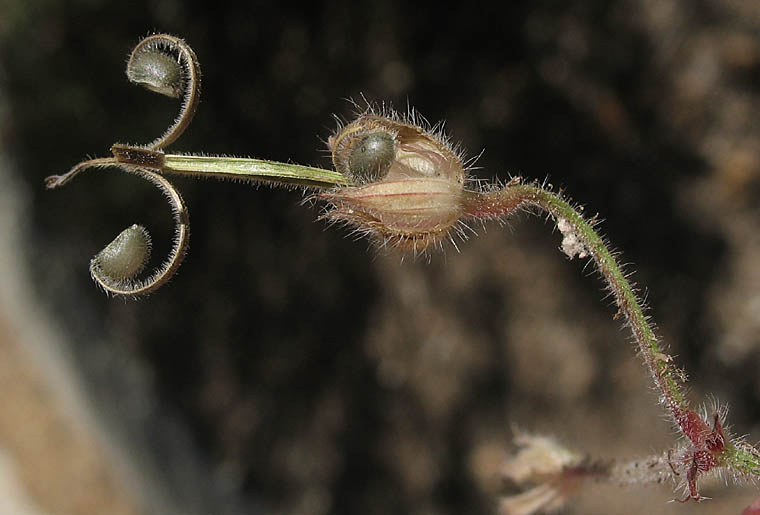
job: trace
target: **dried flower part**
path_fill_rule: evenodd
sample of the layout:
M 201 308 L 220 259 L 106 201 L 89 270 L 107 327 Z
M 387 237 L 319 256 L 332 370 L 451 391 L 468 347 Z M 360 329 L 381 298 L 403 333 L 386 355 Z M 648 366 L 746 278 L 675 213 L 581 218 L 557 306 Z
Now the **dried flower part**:
M 368 234 L 380 244 L 418 252 L 426 250 L 430 245 L 439 245 L 456 225 L 463 212 L 462 202 L 464 194 L 465 171 L 461 159 L 442 137 L 400 120 L 373 114 L 364 114 L 328 140 L 336 169 L 351 180 L 356 185 L 338 189 L 318 196 L 333 205 L 324 218 L 347 223 L 359 232 Z
M 609 480 L 611 468 L 608 463 L 591 460 L 563 446 L 553 438 L 517 432 L 514 441 L 520 448 L 516 455 L 508 459 L 502 466 L 502 473 L 505 478 L 518 485 L 532 485 L 532 487 L 522 492 L 502 497 L 499 502 L 499 515 L 530 515 L 549 512 L 562 508 L 571 496 L 578 492 L 584 482 L 590 479 L 599 480 Z
M 561 509 L 565 504 L 566 500 L 566 496 L 557 485 L 549 484 L 541 484 L 533 488 L 519 494 L 501 498 L 499 501 L 498 510 L 499 515 L 532 515 L 539 512 L 543 513 L 555 511 Z
M 555 439 L 548 437 L 521 433 L 517 433 L 514 441 L 520 448 L 519 452 L 504 463 L 502 470 L 503 475 L 518 484 L 533 483 L 542 483 L 553 479 L 561 475 L 563 471 L 570 467 L 579 465 L 583 460 L 582 456 L 558 443 Z
M 150 256 L 151 248 L 151 239 L 146 229 L 142 226 L 135 224 L 123 231 L 91 260 L 90 269 L 94 276 L 106 277 L 115 282 L 130 280 L 143 270 Z
M 333 205 L 324 217 L 328 220 L 345 222 L 355 227 L 359 233 L 365 233 L 376 239 L 379 244 L 419 252 L 424 251 L 428 246 L 440 244 L 456 224 L 461 214 L 461 188 L 441 179 L 406 179 L 393 181 L 384 181 L 360 187 L 347 187 L 319 196 Z

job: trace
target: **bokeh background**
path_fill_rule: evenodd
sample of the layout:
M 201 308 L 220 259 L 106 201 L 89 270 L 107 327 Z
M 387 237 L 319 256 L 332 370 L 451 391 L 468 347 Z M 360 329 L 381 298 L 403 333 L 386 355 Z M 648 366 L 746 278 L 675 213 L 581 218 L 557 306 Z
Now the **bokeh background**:
M 432 121 L 446 120 L 447 131 L 473 155 L 485 149 L 474 172 L 479 178 L 545 178 L 606 221 L 601 226 L 644 290 L 660 332 L 688 373 L 695 403 L 711 395 L 730 404 L 734 431 L 760 441 L 760 3 L 744 0 L 622 0 L 505 2 L 497 7 L 348 1 L 300 3 L 61 0 L 0 0 L 0 512 L 12 514 L 414 514 L 493 513 L 500 494 L 511 491 L 498 472 L 516 427 L 554 436 L 582 452 L 606 458 L 643 456 L 672 446 L 674 437 L 631 345 L 593 273 L 557 250 L 561 237 L 541 218 L 517 217 L 505 228 L 489 224 L 473 239 L 426 262 L 378 253 L 315 220 L 318 210 L 300 204 L 300 193 L 205 180 L 175 179 L 191 211 L 191 250 L 178 275 L 158 293 L 136 302 L 108 298 L 89 281 L 87 262 L 124 227 L 142 222 L 154 235 L 156 260 L 167 252 L 172 220 L 159 192 L 143 181 L 117 171 L 91 172 L 59 191 L 44 191 L 43 177 L 63 171 L 87 156 L 106 155 L 112 142 L 147 142 L 159 134 L 176 113 L 176 103 L 128 85 L 123 73 L 127 54 L 140 38 L 156 30 L 183 36 L 198 53 L 204 74 L 201 104 L 193 124 L 173 150 L 240 155 L 329 167 L 323 143 L 335 127 L 333 114 L 349 119 L 356 108 L 346 99 L 392 102 L 402 112 L 412 105 Z M 565 513 L 739 513 L 759 492 L 754 486 L 728 487 L 719 482 L 702 490 L 715 501 L 682 506 L 668 486 L 624 489 L 594 485 L 577 498 Z

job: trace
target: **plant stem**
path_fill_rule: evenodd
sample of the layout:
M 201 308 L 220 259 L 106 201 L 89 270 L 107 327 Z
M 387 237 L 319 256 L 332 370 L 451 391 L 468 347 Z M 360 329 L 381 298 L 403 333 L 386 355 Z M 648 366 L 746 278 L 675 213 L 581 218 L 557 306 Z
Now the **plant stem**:
M 241 180 L 274 182 L 278 184 L 326 188 L 350 184 L 345 176 L 335 171 L 292 164 L 257 159 L 211 156 L 177 155 L 169 154 L 164 157 L 164 162 L 160 172 L 164 173 L 237 179 Z
M 661 400 L 679 426 L 688 407 L 681 384 L 683 375 L 671 365 L 672 358 L 665 353 L 644 312 L 643 305 L 611 252 L 589 222 L 569 203 L 559 195 L 534 184 L 511 183 L 504 188 L 488 192 L 468 192 L 465 199 L 465 216 L 475 218 L 491 218 L 502 217 L 521 207 L 536 207 L 551 214 L 557 222 L 565 238 L 574 238 L 580 243 L 576 255 L 590 255 L 611 292 L 619 309 L 618 313 L 624 316 L 636 342 L 640 353 L 661 395 Z

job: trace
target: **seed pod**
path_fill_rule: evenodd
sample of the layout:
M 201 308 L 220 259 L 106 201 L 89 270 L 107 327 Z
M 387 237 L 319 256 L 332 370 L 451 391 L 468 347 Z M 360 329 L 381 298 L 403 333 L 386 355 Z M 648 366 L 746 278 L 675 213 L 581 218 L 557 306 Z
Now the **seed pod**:
M 131 280 L 142 271 L 150 256 L 151 248 L 151 239 L 146 229 L 142 226 L 135 224 L 123 231 L 91 260 L 90 267 L 91 274 L 95 277 L 103 277 L 112 282 L 117 283 Z
M 142 39 L 133 50 L 128 61 L 126 71 L 129 80 L 150 90 L 170 97 L 182 99 L 182 106 L 179 115 L 163 134 L 144 147 L 151 150 L 160 150 L 174 142 L 184 131 L 192 120 L 199 101 L 200 87 L 200 68 L 196 55 L 184 40 L 167 34 L 155 34 Z
M 350 178 L 361 177 L 364 170 L 371 167 L 372 161 L 388 168 L 375 180 L 431 177 L 464 184 L 465 174 L 461 159 L 441 135 L 427 131 L 420 127 L 395 118 L 369 114 L 364 114 L 328 139 L 328 144 L 332 153 L 333 162 L 337 170 Z M 377 181 L 355 180 L 357 185 Z M 391 139 L 394 143 L 392 155 L 389 146 Z
M 418 252 L 424 251 L 431 245 L 440 245 L 457 223 L 463 211 L 462 200 L 464 191 L 465 173 L 461 159 L 444 138 L 399 119 L 365 113 L 328 140 L 336 169 L 352 180 L 355 185 L 319 195 L 333 206 L 324 216 L 327 220 L 347 223 L 360 232 L 369 234 L 377 243 Z
M 391 134 L 384 132 L 376 132 L 365 135 L 355 143 L 349 155 L 348 164 L 348 172 L 353 181 L 358 184 L 375 183 L 386 175 L 395 157 L 396 145 L 395 139 Z
M 127 65 L 127 75 L 130 81 L 143 86 L 152 91 L 174 98 L 179 98 L 184 90 L 184 78 L 183 69 L 176 57 L 168 54 L 162 49 L 153 44 L 152 46 L 143 47 L 132 55 Z

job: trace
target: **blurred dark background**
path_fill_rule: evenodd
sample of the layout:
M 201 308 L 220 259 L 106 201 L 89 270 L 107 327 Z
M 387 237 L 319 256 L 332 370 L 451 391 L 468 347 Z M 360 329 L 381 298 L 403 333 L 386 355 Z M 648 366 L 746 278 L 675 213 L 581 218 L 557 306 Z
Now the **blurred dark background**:
M 136 302 L 108 298 L 92 284 L 87 261 L 125 226 L 142 222 L 153 234 L 157 261 L 168 251 L 172 220 L 160 193 L 143 181 L 117 171 L 90 172 L 59 191 L 44 191 L 43 177 L 64 171 L 86 156 L 106 155 L 113 142 L 145 143 L 160 133 L 176 113 L 176 103 L 127 84 L 123 71 L 128 53 L 141 37 L 155 31 L 180 35 L 197 51 L 203 71 L 202 101 L 193 124 L 171 150 L 259 157 L 326 167 L 331 165 L 323 143 L 335 127 L 333 114 L 349 119 L 355 109 L 348 99 L 390 102 L 402 112 L 412 105 L 431 121 L 446 120 L 447 131 L 473 155 L 485 149 L 473 173 L 482 178 L 545 178 L 605 221 L 601 227 L 641 285 L 661 334 L 688 373 L 694 403 L 711 394 L 730 405 L 734 431 L 760 440 L 760 202 L 760 3 L 742 0 L 622 0 L 505 2 L 497 8 L 383 2 L 241 3 L 0 0 L 0 177 L 2 213 L 2 339 L 21 348 L 22 362 L 35 370 L 43 356 L 54 357 L 38 376 L 52 393 L 51 408 L 92 438 L 106 472 L 81 481 L 65 452 L 64 430 L 51 429 L 56 442 L 31 458 L 35 423 L 25 418 L 35 402 L 8 388 L 0 397 L 0 450 L 15 460 L 22 487 L 42 513 L 106 513 L 103 502 L 124 502 L 108 513 L 288 514 L 411 513 L 416 514 L 493 513 L 499 495 L 510 490 L 499 478 L 499 465 L 511 448 L 512 426 L 554 435 L 578 450 L 607 458 L 642 456 L 672 446 L 674 437 L 625 332 L 621 330 L 598 279 L 578 260 L 567 262 L 549 222 L 525 217 L 479 229 L 479 236 L 426 262 L 380 254 L 315 220 L 318 210 L 300 204 L 300 193 L 210 180 L 173 179 L 190 208 L 191 250 L 178 275 L 156 294 Z M 757 493 L 756 487 L 727 488 L 720 483 L 703 489 L 715 501 L 684 506 L 666 503 L 674 495 L 668 486 L 629 490 L 599 487 L 580 496 L 567 513 L 739 513 Z M 70 384 L 81 411 L 54 399 Z M 17 385 L 9 369 L 0 384 Z

